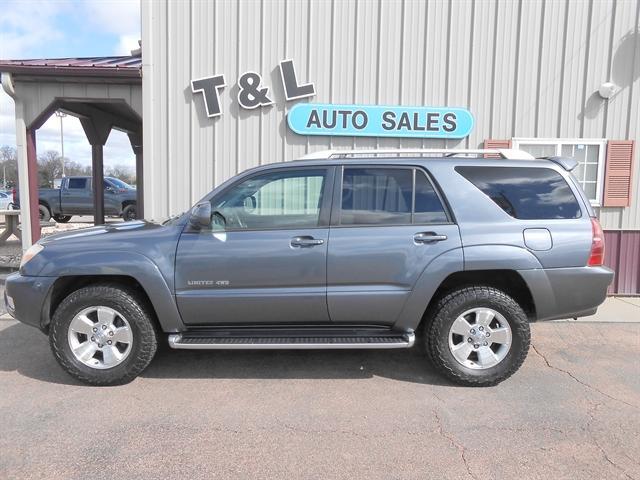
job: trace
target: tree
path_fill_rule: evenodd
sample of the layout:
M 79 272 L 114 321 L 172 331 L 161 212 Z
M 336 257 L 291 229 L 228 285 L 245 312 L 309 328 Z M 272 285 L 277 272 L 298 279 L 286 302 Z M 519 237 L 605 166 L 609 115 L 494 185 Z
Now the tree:
M 17 153 L 15 148 L 7 145 L 0 146 L 0 186 L 5 189 L 11 188 L 17 186 L 18 180 L 18 172 Z
M 77 162 L 69 160 L 65 157 L 65 174 L 68 176 L 88 176 L 92 175 L 92 170 L 90 165 L 83 165 Z
M 117 178 L 131 185 L 136 185 L 136 178 L 134 170 L 130 166 L 124 165 L 115 165 L 107 167 L 106 175 Z
M 38 169 L 39 183 L 41 187 L 49 188 L 53 187 L 55 179 L 61 178 L 62 174 L 62 159 L 59 153 L 52 150 L 50 150 L 38 156 Z

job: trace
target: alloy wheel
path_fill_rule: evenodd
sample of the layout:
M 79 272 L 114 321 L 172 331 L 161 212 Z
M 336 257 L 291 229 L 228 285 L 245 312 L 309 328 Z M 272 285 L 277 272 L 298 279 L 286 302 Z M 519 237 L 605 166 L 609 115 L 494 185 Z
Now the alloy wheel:
M 69 326 L 68 333 L 68 340 L 70 349 L 75 358 L 85 365 L 95 369 L 109 369 L 121 364 L 127 357 L 131 351 L 133 340 L 133 336 L 129 322 L 121 313 L 109 307 L 103 306 L 93 306 L 84 309 L 74 316 Z
M 511 327 L 503 315 L 491 308 L 483 307 L 478 307 L 466 311 L 456 318 L 449 331 L 449 348 L 456 361 L 468 368 L 481 370 L 493 367 L 500 363 L 507 355 L 511 347 L 512 339 Z

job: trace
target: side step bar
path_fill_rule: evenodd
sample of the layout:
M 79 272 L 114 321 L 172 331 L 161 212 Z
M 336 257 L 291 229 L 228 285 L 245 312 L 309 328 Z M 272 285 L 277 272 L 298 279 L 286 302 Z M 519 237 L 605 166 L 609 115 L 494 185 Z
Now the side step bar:
M 175 349 L 197 349 L 201 350 L 218 349 L 224 350 L 235 349 L 243 350 L 264 349 L 386 349 L 409 348 L 413 346 L 415 341 L 415 335 L 413 331 L 404 333 L 380 335 L 370 334 L 359 336 L 306 336 L 302 335 L 290 336 L 196 336 L 192 334 L 170 334 L 169 339 L 169 345 Z

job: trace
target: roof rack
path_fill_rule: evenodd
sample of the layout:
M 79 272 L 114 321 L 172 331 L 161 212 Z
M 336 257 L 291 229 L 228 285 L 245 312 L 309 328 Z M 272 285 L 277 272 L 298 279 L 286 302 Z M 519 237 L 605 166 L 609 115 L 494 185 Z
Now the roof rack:
M 535 159 L 532 155 L 524 151 L 516 149 L 362 149 L 360 150 L 327 150 L 310 153 L 302 157 L 304 159 L 316 159 L 345 158 L 361 156 L 419 155 L 421 156 L 438 154 L 445 157 L 450 157 L 474 155 L 478 156 L 483 155 L 499 156 L 504 159 L 529 160 Z

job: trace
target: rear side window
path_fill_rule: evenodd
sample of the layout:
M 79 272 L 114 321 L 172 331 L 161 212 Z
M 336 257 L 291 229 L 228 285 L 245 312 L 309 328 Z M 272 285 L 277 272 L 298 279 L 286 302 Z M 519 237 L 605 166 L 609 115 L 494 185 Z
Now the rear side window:
M 447 223 L 448 219 L 438 196 L 424 172 L 411 168 L 356 167 L 344 169 L 342 191 L 340 225 L 399 225 L 415 223 Z
M 424 172 L 420 170 L 416 170 L 415 183 L 415 206 L 413 223 L 419 224 L 424 223 L 447 223 L 448 219 L 441 202 L 431 183 Z
M 85 189 L 87 184 L 87 179 L 83 178 L 70 178 L 68 181 L 68 188 L 71 189 Z
M 581 214 L 580 206 L 569 186 L 563 177 L 555 171 L 548 168 L 526 167 L 495 167 L 462 166 L 456 167 L 456 171 L 468 180 L 489 197 L 501 208 L 512 217 L 525 220 L 562 219 L 580 218 Z

